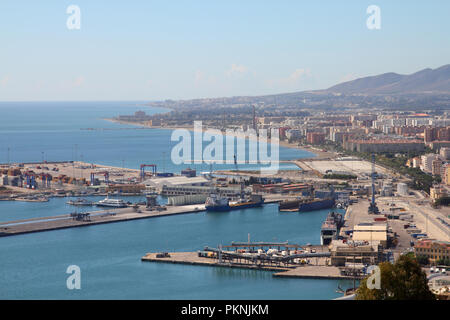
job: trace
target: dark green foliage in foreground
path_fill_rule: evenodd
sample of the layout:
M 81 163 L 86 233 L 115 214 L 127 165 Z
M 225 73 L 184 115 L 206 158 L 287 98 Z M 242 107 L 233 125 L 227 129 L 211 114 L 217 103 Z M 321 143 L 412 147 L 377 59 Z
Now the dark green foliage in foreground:
M 424 265 L 429 265 L 429 258 L 425 256 L 420 255 L 415 257 L 416 261 L 421 265 L 426 266 Z
M 367 279 L 361 281 L 361 284 L 356 293 L 356 300 L 436 300 L 435 296 L 429 289 L 426 274 L 422 271 L 420 266 L 416 260 L 403 254 L 395 264 L 384 262 L 379 265 L 381 272 L 381 289 L 371 289 L 367 288 Z

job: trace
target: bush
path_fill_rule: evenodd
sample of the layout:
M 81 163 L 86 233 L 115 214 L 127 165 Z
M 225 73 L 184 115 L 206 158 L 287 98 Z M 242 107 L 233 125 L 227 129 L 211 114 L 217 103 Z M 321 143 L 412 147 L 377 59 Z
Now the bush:
M 416 256 L 416 258 L 415 258 L 417 262 L 421 265 L 429 265 L 429 259 L 428 257 L 419 255 L 420 256 Z
M 369 289 L 367 286 L 367 278 L 361 282 L 361 284 L 356 293 L 356 300 L 436 300 L 435 295 L 429 290 L 427 277 L 416 260 L 406 255 L 402 255 L 395 264 L 384 262 L 379 264 L 380 272 L 380 289 Z
M 439 265 L 450 266 L 450 259 L 441 259 L 437 261 L 437 265 Z

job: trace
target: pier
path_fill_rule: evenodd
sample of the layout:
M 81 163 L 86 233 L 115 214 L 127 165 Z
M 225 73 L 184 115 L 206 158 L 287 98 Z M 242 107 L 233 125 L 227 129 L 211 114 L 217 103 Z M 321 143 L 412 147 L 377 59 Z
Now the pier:
M 196 213 L 205 211 L 205 205 L 188 205 L 184 206 L 169 207 L 165 210 L 161 211 L 156 210 L 152 211 L 146 211 L 144 207 L 139 208 L 140 212 L 136 212 L 134 208 L 114 209 L 89 212 L 89 216 L 84 216 L 83 219 L 79 219 L 73 214 L 67 214 L 55 216 L 35 218 L 4 222 L 0 223 L 0 236 L 9 236 L 29 233 L 55 230 L 68 228 L 89 226 L 101 224 L 159 217 L 174 215 Z
M 256 264 L 248 260 L 241 260 L 240 262 L 236 259 L 231 261 L 226 259 L 220 261 L 217 256 L 203 257 L 199 256 L 199 252 L 172 252 L 164 257 L 158 257 L 160 253 L 148 253 L 140 259 L 144 262 L 166 263 L 192 265 L 214 267 L 235 268 L 239 268 L 266 271 L 273 271 L 273 277 L 296 278 L 325 279 L 346 279 L 351 280 L 355 277 L 346 275 L 342 275 L 339 267 L 322 265 L 295 265 Z
M 4 222 L 0 222 L 0 237 L 16 235 L 29 233 L 55 230 L 68 228 L 88 226 L 109 223 L 168 216 L 183 214 L 189 214 L 203 212 L 206 210 L 204 204 L 195 204 L 193 205 L 171 206 L 161 207 L 157 210 L 148 211 L 145 206 L 131 207 L 117 209 L 113 208 L 106 210 L 91 211 L 88 215 L 78 219 L 75 213 L 54 216 L 33 218 Z M 264 201 L 264 204 L 275 203 L 281 201 L 277 197 Z

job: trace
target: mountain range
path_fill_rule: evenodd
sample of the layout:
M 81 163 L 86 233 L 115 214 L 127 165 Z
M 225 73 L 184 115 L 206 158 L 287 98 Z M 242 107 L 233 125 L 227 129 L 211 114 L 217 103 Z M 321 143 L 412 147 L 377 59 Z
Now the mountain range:
M 149 103 L 149 105 L 170 108 L 176 110 L 206 109 L 210 111 L 216 108 L 224 108 L 255 104 L 272 114 L 286 114 L 287 110 L 292 110 L 294 113 L 301 109 L 319 108 L 324 109 L 349 108 L 366 108 L 383 107 L 389 109 L 408 109 L 421 110 L 425 107 L 431 110 L 444 109 L 450 109 L 450 63 L 435 69 L 428 68 L 409 75 L 404 75 L 391 72 L 373 76 L 363 77 L 352 81 L 344 82 L 323 90 L 299 91 L 295 92 L 256 96 L 240 96 L 216 98 L 184 100 L 168 100 Z
M 335 85 L 323 91 L 332 93 L 353 94 L 368 94 L 366 95 L 379 94 L 392 95 L 399 94 L 422 93 L 450 93 L 450 63 L 441 67 L 434 69 L 428 68 L 409 75 L 404 75 L 391 72 L 373 76 L 365 77 Z

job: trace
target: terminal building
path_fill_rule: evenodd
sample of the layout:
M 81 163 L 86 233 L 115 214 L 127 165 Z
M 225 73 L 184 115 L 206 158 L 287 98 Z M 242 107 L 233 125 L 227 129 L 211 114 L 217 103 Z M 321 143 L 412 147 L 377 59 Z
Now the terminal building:
M 185 195 L 189 195 L 210 194 L 212 190 L 211 182 L 207 179 L 199 176 L 195 177 L 179 176 L 174 177 L 154 178 L 146 180 L 144 183 L 147 189 L 153 190 L 162 195 L 170 196 Z M 240 193 L 240 186 L 238 187 L 224 187 L 217 189 L 215 188 L 222 196 L 234 197 Z
M 343 242 L 343 240 L 333 240 L 332 243 L 330 264 L 334 266 L 347 266 L 350 264 L 365 264 L 372 265 L 377 264 L 382 261 L 383 257 L 383 252 L 381 246 L 375 244 L 371 245 L 366 242 L 356 243 L 355 241 L 351 242 Z
M 196 177 L 178 176 L 173 177 L 161 177 L 149 179 L 144 181 L 144 185 L 149 189 L 153 189 L 159 193 L 163 194 L 163 190 L 172 190 L 176 193 L 172 194 L 193 194 L 195 193 L 184 193 L 188 188 L 193 187 L 207 187 L 207 189 L 210 189 L 210 181 L 203 177 Z M 181 191 L 178 193 L 175 192 L 177 190 Z

